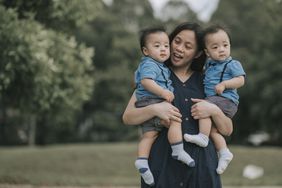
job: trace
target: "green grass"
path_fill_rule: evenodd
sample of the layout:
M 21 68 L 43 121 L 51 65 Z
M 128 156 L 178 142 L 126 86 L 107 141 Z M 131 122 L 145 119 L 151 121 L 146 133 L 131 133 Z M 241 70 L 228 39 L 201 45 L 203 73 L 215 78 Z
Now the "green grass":
M 42 185 L 70 185 L 74 186 L 105 185 L 123 186 L 124 185 L 139 185 L 139 177 L 134 167 L 134 162 L 136 155 L 137 143 L 111 143 L 107 144 L 59 145 L 55 146 L 28 148 L 27 147 L 5 148 L 0 148 L 0 183 Z M 233 146 L 231 149 L 235 157 L 225 173 L 222 176 L 223 185 L 282 185 L 282 152 L 281 148 L 257 148 Z M 248 164 L 252 164 L 260 166 L 264 168 L 265 175 L 261 178 L 253 180 L 249 180 L 242 177 L 243 167 Z

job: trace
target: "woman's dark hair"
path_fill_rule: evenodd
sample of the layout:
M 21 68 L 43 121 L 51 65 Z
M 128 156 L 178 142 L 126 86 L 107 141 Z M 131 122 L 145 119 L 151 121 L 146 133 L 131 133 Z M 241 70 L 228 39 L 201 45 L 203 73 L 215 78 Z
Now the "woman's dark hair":
M 203 67 L 205 63 L 206 59 L 206 55 L 204 52 L 203 33 L 203 31 L 200 25 L 196 23 L 192 22 L 184 22 L 179 25 L 173 30 L 169 36 L 170 44 L 171 44 L 173 40 L 178 34 L 184 30 L 188 30 L 196 32 L 195 33 L 197 45 L 197 52 L 202 54 L 200 56 L 194 59 L 191 65 L 191 69 L 194 71 L 198 71 L 201 72 L 203 71 Z M 168 61 L 165 63 L 169 66 L 173 64 L 169 61 Z

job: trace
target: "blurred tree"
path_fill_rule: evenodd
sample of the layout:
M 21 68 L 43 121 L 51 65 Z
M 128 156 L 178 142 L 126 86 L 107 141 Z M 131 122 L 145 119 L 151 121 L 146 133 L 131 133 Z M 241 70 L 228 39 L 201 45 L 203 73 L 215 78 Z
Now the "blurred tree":
M 281 94 L 282 84 L 282 75 L 280 74 L 282 70 L 282 66 L 280 62 L 282 56 L 279 51 L 282 47 L 282 36 L 281 38 L 282 22 L 280 20 L 282 16 L 282 2 L 279 0 L 260 0 L 242 1 L 244 0 L 230 1 L 220 1 L 218 9 L 212 18 L 212 22 L 220 22 L 229 26 L 232 34 L 232 40 L 233 56 L 240 59 L 247 73 L 247 81 L 245 87 L 238 90 L 241 96 L 239 110 L 238 114 L 235 119 L 235 128 L 234 139 L 239 143 L 250 134 L 259 131 L 266 131 L 270 133 L 272 141 L 282 145 L 282 119 L 281 115 L 282 109 L 282 98 Z
M 183 0 L 169 0 L 162 9 L 161 11 L 162 13 L 161 19 L 165 25 L 167 29 L 168 32 L 172 31 L 175 27 L 177 25 L 183 22 L 189 21 L 193 22 L 199 22 L 196 15 L 191 9 L 187 3 Z
M 75 28 L 81 27 L 88 22 L 93 20 L 101 11 L 102 5 L 102 1 L 97 1 L 93 2 L 92 0 L 48 0 L 50 1 L 42 0 L 31 0 L 27 1 L 17 0 L 1 0 L 2 4 L 7 8 L 13 8 L 17 10 L 18 16 L 19 19 L 23 19 L 32 18 L 37 21 L 44 25 L 48 28 L 52 28 L 53 30 L 60 31 L 68 32 L 72 33 Z
M 79 132 L 83 141 L 111 141 L 136 139 L 137 135 L 136 126 L 133 130 L 123 125 L 121 121 L 121 116 L 124 110 L 128 100 L 133 91 L 134 72 L 141 56 L 138 41 L 138 33 L 141 28 L 160 23 L 153 16 L 153 11 L 148 1 L 115 0 L 110 4 L 104 5 L 105 11 L 94 20 L 91 25 L 82 29 L 78 34 L 78 38 L 91 46 L 95 46 L 96 53 L 94 58 L 95 72 L 95 90 L 91 101 L 85 104 L 83 112 L 79 120 Z
M 1 112 L 0 119 L 2 144 L 14 144 L 20 141 L 16 139 L 24 138 L 28 140 L 30 144 L 37 142 L 45 143 L 66 141 L 69 136 L 57 137 L 68 130 L 69 134 L 75 127 L 75 115 L 81 108 L 82 103 L 89 99 L 93 90 L 93 67 L 92 62 L 93 52 L 93 48 L 88 48 L 83 44 L 79 44 L 71 34 L 76 27 L 84 25 L 89 20 L 95 18 L 86 15 L 92 11 L 88 8 L 99 7 L 99 2 L 85 1 L 67 1 L 69 2 L 61 5 L 62 1 L 48 1 L 48 5 L 45 1 L 5 1 L 0 1 L 6 8 L 0 6 L 0 28 L 0 47 L 1 51 L 0 86 L 0 105 Z M 45 10 L 46 21 L 43 15 L 41 20 L 41 10 Z M 26 129 L 28 133 L 29 140 L 24 135 Z M 14 133 L 7 130 L 14 126 Z M 36 137 L 35 131 L 40 134 Z M 51 136 L 47 137 L 49 131 Z M 41 125 L 36 127 L 37 123 Z

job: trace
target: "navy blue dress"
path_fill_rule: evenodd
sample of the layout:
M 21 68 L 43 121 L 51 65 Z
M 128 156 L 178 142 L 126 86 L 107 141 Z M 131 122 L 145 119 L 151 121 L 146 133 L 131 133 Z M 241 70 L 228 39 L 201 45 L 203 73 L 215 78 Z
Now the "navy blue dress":
M 196 166 L 192 168 L 176 160 L 171 157 L 171 148 L 167 138 L 167 129 L 163 129 L 154 143 L 152 147 L 149 159 L 149 165 L 155 179 L 155 188 L 221 188 L 221 182 L 220 177 L 216 172 L 218 159 L 214 145 L 211 140 L 207 147 L 203 148 L 191 143 L 184 142 L 184 148 L 191 156 L 195 160 Z M 175 96 L 174 105 L 181 111 L 182 117 L 182 133 L 198 134 L 198 121 L 192 118 L 190 111 L 192 104 L 191 98 L 204 98 L 203 79 L 203 75 L 195 71 L 188 80 L 183 83 L 179 80 L 175 74 L 171 73 L 171 79 L 173 84 Z M 150 188 L 149 187 L 141 178 L 141 187 L 144 188 Z

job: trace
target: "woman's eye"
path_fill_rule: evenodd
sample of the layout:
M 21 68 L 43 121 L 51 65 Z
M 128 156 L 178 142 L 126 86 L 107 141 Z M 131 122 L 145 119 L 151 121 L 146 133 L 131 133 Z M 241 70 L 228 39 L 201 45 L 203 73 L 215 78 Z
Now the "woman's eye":
M 175 39 L 174 41 L 177 45 L 178 43 L 179 45 L 180 41 L 179 39 Z
M 192 49 L 192 47 L 190 46 L 185 46 L 186 49 Z

